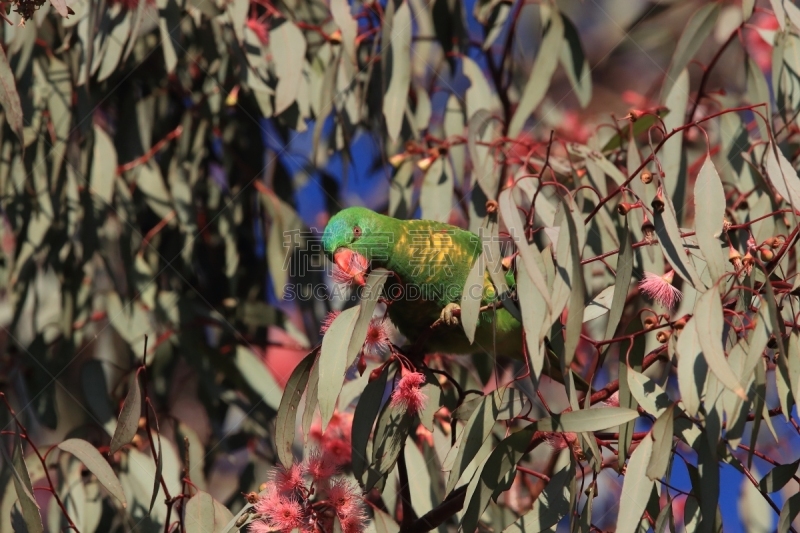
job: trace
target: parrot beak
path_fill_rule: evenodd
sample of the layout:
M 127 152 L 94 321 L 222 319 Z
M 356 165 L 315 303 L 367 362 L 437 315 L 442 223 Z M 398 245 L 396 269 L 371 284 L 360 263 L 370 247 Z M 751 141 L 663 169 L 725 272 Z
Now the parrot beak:
M 364 275 L 364 269 L 359 268 L 358 254 L 347 248 L 338 248 L 334 254 L 334 262 L 340 270 L 350 276 L 355 283 L 361 286 L 365 285 L 366 281 Z
M 349 272 L 350 270 L 354 253 L 350 250 L 345 248 L 340 248 L 335 251 L 334 256 L 334 262 L 342 271 Z

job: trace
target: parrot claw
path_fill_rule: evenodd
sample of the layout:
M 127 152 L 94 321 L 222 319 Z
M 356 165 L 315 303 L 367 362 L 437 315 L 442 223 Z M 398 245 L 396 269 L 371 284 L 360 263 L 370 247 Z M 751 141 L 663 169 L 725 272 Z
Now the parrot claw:
M 448 303 L 441 312 L 440 318 L 443 323 L 450 326 L 457 326 L 461 320 L 459 319 L 460 313 L 460 305 L 455 303 Z

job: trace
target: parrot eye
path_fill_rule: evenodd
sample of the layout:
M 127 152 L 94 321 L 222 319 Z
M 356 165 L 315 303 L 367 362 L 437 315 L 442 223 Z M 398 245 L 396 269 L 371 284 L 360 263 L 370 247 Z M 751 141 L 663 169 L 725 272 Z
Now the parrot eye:
M 362 235 L 362 231 L 360 227 L 359 226 L 355 226 L 353 229 L 353 234 L 354 238 L 358 238 Z

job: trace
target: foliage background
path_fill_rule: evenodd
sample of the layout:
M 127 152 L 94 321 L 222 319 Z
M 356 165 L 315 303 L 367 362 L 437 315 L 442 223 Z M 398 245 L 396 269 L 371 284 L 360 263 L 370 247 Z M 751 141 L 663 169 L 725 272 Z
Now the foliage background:
M 216 530 L 247 503 L 241 494 L 257 490 L 277 459 L 275 418 L 282 391 L 294 367 L 320 341 L 319 322 L 331 308 L 345 303 L 316 298 L 283 298 L 322 283 L 332 287 L 324 268 L 290 269 L 290 264 L 323 265 L 318 252 L 297 230 L 322 229 L 329 215 L 345 206 L 364 205 L 404 218 L 438 219 L 475 229 L 486 219 L 486 203 L 524 175 L 544 173 L 543 163 L 573 192 L 579 214 L 597 214 L 586 227 L 585 260 L 619 248 L 624 218 L 615 209 L 614 190 L 627 176 L 648 207 L 656 186 L 645 188 L 633 171 L 658 147 L 666 194 L 682 227 L 718 236 L 722 228 L 702 214 L 723 212 L 734 225 L 730 241 L 745 256 L 750 229 L 757 245 L 778 234 L 788 244 L 776 250 L 788 356 L 771 344 L 758 366 L 763 366 L 763 390 L 752 373 L 737 377 L 750 393 L 744 412 L 763 418 L 755 396 L 766 390 L 766 421 L 754 431 L 750 420 L 740 436 L 718 425 L 732 422 L 731 391 L 721 387 L 718 400 L 701 381 L 693 419 L 714 448 L 724 438 L 710 474 L 689 443 L 671 439 L 661 455 L 672 458 L 664 483 L 643 479 L 639 471 L 629 469 L 623 478 L 612 466 L 598 472 L 591 524 L 605 530 L 637 527 L 643 509 L 620 509 L 620 490 L 632 471 L 638 472 L 636 490 L 659 489 L 649 526 L 670 509 L 679 530 L 697 495 L 717 493 L 725 531 L 773 531 L 785 500 L 796 493 L 799 442 L 792 407 L 797 359 L 795 222 L 783 209 L 796 204 L 797 113 L 800 111 L 799 9 L 790 1 L 448 1 L 103 0 L 4 3 L 12 9 L 34 10 L 24 27 L 14 10 L 2 26 L 0 102 L 6 125 L 0 131 L 0 386 L 10 409 L 1 410 L 3 455 L 0 531 L 35 529 L 35 507 L 16 507 L 21 471 L 28 470 L 45 529 L 56 532 L 69 524 L 48 488 L 54 488 L 80 531 L 170 531 L 169 517 L 185 527 L 187 504 L 179 497 L 165 504 L 164 486 L 172 497 L 206 490 L 215 500 Z M 415 454 L 420 491 L 413 492 L 417 515 L 441 504 L 448 476 L 440 472 L 445 453 L 412 432 L 406 454 Z M 521 475 L 506 495 L 491 504 L 480 528 L 504 529 L 529 509 L 545 483 Z M 462 387 L 489 392 L 521 371 L 519 365 L 504 365 L 499 379 L 485 360 L 437 358 L 432 364 L 458 373 Z M 694 284 L 684 278 L 684 301 L 670 320 L 692 313 L 699 294 L 713 281 L 705 268 L 706 243 L 666 240 L 691 249 L 704 280 Z M 635 312 L 649 304 L 632 292 L 618 333 L 635 333 L 645 354 L 660 347 L 655 331 L 645 334 Z M 600 293 L 611 308 L 612 270 L 593 260 L 581 272 L 586 287 L 582 306 Z M 688 402 L 676 369 L 662 360 L 647 372 L 676 401 Z M 393 532 L 402 519 L 396 487 L 372 498 L 389 513 L 370 527 Z M 635 248 L 634 279 L 665 268 L 661 246 Z M 725 196 L 698 194 L 695 185 L 708 148 Z M 620 372 L 618 342 L 597 372 L 595 387 L 614 382 Z M 650 128 L 661 114 L 665 132 L 726 109 L 742 108 L 686 129 L 662 146 L 663 135 Z M 83 446 L 71 454 L 51 448 L 67 438 L 82 439 L 104 455 L 112 474 Z M 562 385 L 539 384 L 551 408 L 559 412 L 571 405 Z M 586 376 L 597 354 L 583 341 L 577 350 L 575 374 Z M 524 459 L 552 475 L 553 449 L 542 446 Z M 767 155 L 774 139 L 792 176 L 778 179 Z M 759 481 L 776 463 L 791 465 L 784 483 Z M 583 331 L 596 341 L 604 337 L 606 317 L 586 322 Z M 532 417 L 547 416 L 528 382 L 516 384 L 532 400 Z M 537 215 L 536 226 L 554 228 L 557 199 L 547 195 L 551 217 Z M 633 242 L 641 242 L 641 210 L 627 216 Z M 522 420 L 495 424 L 492 447 Z M 759 456 L 753 459 L 736 447 L 756 435 Z M 587 499 L 578 490 L 568 492 L 584 519 Z M 129 435 L 122 449 L 108 455 L 114 434 Z M 365 379 L 350 381 L 347 397 L 357 398 Z M 654 415 L 636 421 L 635 431 L 649 432 Z M 670 361 L 678 361 L 677 335 L 667 344 Z M 591 185 L 611 201 L 599 207 Z M 440 415 L 433 438 L 450 426 Z M 442 385 L 452 411 L 458 396 Z M 118 479 L 127 507 L 113 497 Z M 757 268 L 744 284 L 765 281 Z M 150 426 L 138 428 L 138 405 Z M 294 451 L 300 455 L 303 436 L 298 433 Z M 153 506 L 153 486 L 163 485 Z

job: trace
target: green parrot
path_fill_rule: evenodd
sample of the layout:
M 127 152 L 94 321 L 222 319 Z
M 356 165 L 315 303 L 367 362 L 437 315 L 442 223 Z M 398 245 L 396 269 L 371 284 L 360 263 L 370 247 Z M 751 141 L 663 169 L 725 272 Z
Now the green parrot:
M 469 341 L 454 310 L 459 309 L 465 284 L 474 263 L 481 254 L 481 238 L 475 234 L 452 225 L 425 220 L 400 220 L 378 214 L 366 208 L 352 207 L 343 210 L 330 219 L 323 233 L 323 250 L 342 271 L 351 273 L 354 282 L 364 284 L 363 268 L 384 268 L 394 273 L 386 282 L 384 293 L 392 302 L 388 309 L 389 319 L 412 344 L 422 340 L 425 350 L 455 354 L 470 354 L 485 353 L 522 359 L 523 355 L 522 324 L 503 307 L 483 311 L 479 316 L 473 344 Z M 471 287 L 471 294 L 481 299 L 481 306 L 494 304 L 500 297 L 491 280 L 488 272 L 484 272 L 483 287 Z M 509 287 L 515 287 L 513 272 L 507 271 L 504 278 Z M 433 332 L 430 327 L 440 320 Z

